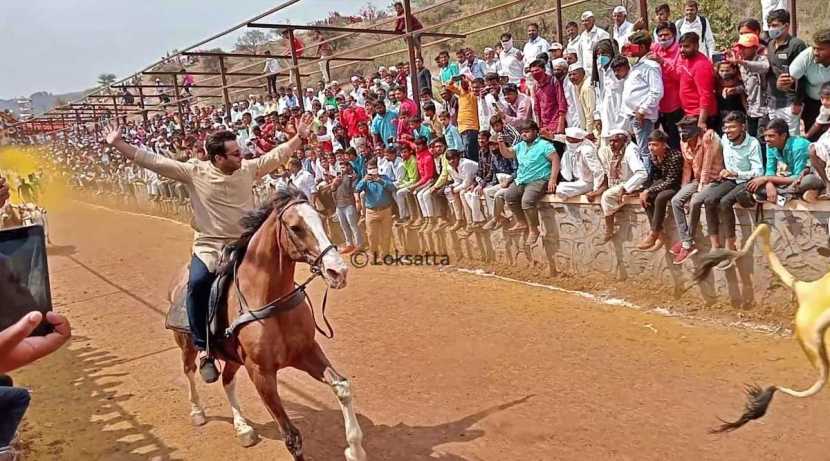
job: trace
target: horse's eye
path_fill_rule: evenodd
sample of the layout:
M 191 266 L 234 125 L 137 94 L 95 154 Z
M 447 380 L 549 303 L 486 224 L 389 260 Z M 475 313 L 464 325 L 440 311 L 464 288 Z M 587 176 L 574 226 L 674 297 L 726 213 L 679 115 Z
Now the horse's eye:
M 297 234 L 301 233 L 303 229 L 302 226 L 296 225 L 291 225 L 289 227 L 291 231 Z

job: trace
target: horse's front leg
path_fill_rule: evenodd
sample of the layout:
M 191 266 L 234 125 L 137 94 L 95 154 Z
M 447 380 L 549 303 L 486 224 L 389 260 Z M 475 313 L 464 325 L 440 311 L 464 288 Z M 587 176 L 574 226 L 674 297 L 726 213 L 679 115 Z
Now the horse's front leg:
M 237 398 L 235 386 L 236 384 L 235 375 L 241 365 L 231 362 L 226 362 L 222 374 L 222 382 L 227 398 L 232 410 L 234 428 L 240 443 L 244 447 L 249 447 L 255 444 L 258 440 L 258 436 L 242 414 L 239 402 Z
M 254 363 L 246 363 L 246 369 L 263 402 L 264 402 L 270 413 L 281 429 L 285 445 L 295 461 L 304 461 L 303 446 L 303 442 L 302 437 L 299 431 L 290 420 L 284 408 L 278 393 L 276 370 L 261 368 Z
M 316 341 L 313 348 L 297 363 L 297 368 L 307 372 L 314 378 L 329 385 L 335 393 L 341 408 L 345 423 L 346 439 L 349 447 L 345 450 L 345 457 L 347 461 L 367 461 L 367 455 L 362 445 L 363 433 L 353 407 L 353 396 L 350 382 L 347 378 L 341 375 L 334 369 Z

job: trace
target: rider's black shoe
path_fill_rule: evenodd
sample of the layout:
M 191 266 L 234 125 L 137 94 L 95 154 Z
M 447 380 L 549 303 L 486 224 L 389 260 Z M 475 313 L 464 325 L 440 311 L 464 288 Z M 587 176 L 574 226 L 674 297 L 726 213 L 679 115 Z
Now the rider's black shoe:
M 205 383 L 213 383 L 218 380 L 220 375 L 213 358 L 208 356 L 203 356 L 200 360 L 199 368 L 199 372 L 202 378 Z

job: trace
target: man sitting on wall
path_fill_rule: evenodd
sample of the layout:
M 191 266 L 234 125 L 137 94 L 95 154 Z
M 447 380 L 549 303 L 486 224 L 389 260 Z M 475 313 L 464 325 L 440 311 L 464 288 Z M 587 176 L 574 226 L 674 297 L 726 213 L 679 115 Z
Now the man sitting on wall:
M 610 241 L 614 237 L 615 215 L 622 207 L 626 196 L 636 196 L 638 192 L 647 181 L 648 175 L 640 157 L 637 145 L 630 142 L 629 136 L 624 130 L 616 129 L 609 132 L 608 144 L 600 148 L 598 154 L 599 165 L 604 174 L 604 179 L 597 189 L 586 195 L 590 202 L 600 196 L 600 203 L 605 221 L 605 232 L 603 236 L 603 243 Z

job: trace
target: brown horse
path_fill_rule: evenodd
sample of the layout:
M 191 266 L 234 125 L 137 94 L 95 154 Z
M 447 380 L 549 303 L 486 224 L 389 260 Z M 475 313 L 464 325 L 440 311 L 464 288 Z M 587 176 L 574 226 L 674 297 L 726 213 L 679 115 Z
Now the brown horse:
M 243 446 L 249 446 L 257 442 L 257 436 L 242 414 L 236 397 L 234 376 L 243 364 L 264 403 L 279 426 L 287 448 L 295 460 L 304 460 L 302 437 L 287 415 L 278 394 L 277 373 L 281 368 L 292 367 L 305 371 L 315 379 L 331 386 L 340 404 L 344 417 L 347 444 L 345 456 L 348 461 L 365 461 L 366 454 L 362 446 L 363 435 L 353 408 L 350 382 L 334 370 L 315 338 L 315 321 L 308 304 L 304 301 L 292 309 L 242 326 L 237 335 L 221 344 L 216 355 L 226 362 L 222 371 L 222 382 L 233 413 L 234 428 Z M 252 311 L 290 293 L 295 289 L 294 274 L 296 262 L 319 263 L 321 275 L 331 288 L 342 288 L 346 285 L 347 266 L 326 235 L 319 215 L 308 203 L 302 193 L 293 188 L 276 191 L 274 200 L 244 220 L 246 231 L 238 245 L 244 253 L 237 269 L 238 290 L 232 286 L 227 299 L 227 320 L 232 323 L 239 316 L 240 302 L 237 292 L 241 294 Z M 182 351 L 182 361 L 189 384 L 191 407 L 191 421 L 195 426 L 206 422 L 196 389 L 195 378 L 197 351 L 193 346 L 190 334 L 175 332 L 175 339 Z M 187 268 L 177 274 L 170 292 L 170 302 L 174 302 L 187 285 Z

